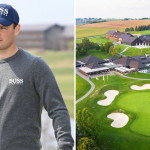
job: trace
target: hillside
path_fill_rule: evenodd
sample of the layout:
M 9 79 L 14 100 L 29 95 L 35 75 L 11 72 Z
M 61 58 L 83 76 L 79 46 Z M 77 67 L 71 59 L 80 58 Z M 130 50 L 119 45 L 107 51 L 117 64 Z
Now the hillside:
M 117 21 L 105 22 L 100 23 L 88 24 L 80 26 L 81 27 L 96 28 L 108 28 L 113 29 L 111 28 L 121 29 L 125 29 L 127 27 L 134 27 L 142 25 L 150 25 L 150 20 L 125 20 L 121 21 Z

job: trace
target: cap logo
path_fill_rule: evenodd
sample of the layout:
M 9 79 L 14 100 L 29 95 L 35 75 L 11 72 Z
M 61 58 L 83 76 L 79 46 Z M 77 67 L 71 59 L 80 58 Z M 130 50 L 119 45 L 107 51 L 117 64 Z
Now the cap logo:
M 6 16 L 8 15 L 8 9 L 1 7 L 0 8 L 0 14 Z

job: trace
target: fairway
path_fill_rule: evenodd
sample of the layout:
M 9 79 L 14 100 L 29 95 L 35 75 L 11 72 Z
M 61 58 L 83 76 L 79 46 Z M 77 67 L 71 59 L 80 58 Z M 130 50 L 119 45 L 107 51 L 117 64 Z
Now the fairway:
M 124 94 L 125 95 L 120 96 L 118 100 L 117 101 L 117 106 L 118 106 L 123 109 L 132 112 L 136 117 L 136 118 L 132 123 L 130 127 L 131 130 L 138 133 L 143 135 L 150 136 L 150 91 L 132 91 L 132 92 Z
M 93 119 L 96 125 L 98 124 L 100 128 L 97 130 L 99 147 L 104 147 L 105 149 L 116 150 L 142 150 L 142 149 L 146 150 L 150 150 L 150 126 L 149 128 L 150 120 L 150 90 L 139 90 L 141 91 L 132 90 L 130 86 L 135 85 L 141 86 L 145 84 L 150 84 L 150 81 L 138 80 L 124 78 L 115 74 L 114 76 L 109 76 L 107 80 L 103 80 L 103 77 L 99 77 L 98 80 L 94 79 L 94 78 L 90 80 L 95 84 L 95 88 L 93 92 L 87 97 L 81 101 L 76 105 L 76 111 L 80 110 L 84 108 L 87 108 L 89 112 L 93 114 Z M 121 113 L 125 114 L 129 117 L 129 121 L 124 127 L 120 128 L 115 128 L 110 125 L 114 121 L 106 117 L 112 113 Z M 104 93 L 109 90 L 116 90 L 120 92 L 115 98 L 110 105 L 106 106 L 102 106 L 97 104 L 98 101 L 103 100 L 107 98 Z

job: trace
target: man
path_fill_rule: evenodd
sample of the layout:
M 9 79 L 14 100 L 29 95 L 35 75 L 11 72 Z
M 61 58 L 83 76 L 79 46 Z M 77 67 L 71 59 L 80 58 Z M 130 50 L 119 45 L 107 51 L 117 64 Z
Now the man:
M 43 59 L 39 57 L 33 55 L 16 46 L 15 41 L 16 36 L 19 34 L 20 28 L 19 21 L 19 17 L 17 11 L 11 6 L 7 4 L 0 4 L 0 150 L 40 150 L 41 148 L 40 138 L 41 134 L 41 114 L 43 106 L 44 106 L 48 113 L 49 117 L 53 119 L 53 126 L 55 131 L 55 135 L 58 143 L 58 150 L 71 150 L 73 146 L 73 140 L 71 136 L 70 125 L 70 118 L 62 97 L 54 77 L 50 69 Z

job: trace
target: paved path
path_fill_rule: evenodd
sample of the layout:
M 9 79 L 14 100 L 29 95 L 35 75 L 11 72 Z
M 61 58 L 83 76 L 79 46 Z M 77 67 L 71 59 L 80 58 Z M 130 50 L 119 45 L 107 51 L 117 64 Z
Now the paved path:
M 85 98 L 95 89 L 95 85 L 88 79 L 90 78 L 86 76 L 81 73 L 77 70 L 76 69 L 76 73 L 81 77 L 91 84 L 91 88 L 83 97 L 79 98 L 76 102 L 77 103 L 84 99 Z
M 79 98 L 76 102 L 77 103 L 84 99 L 85 98 L 95 89 L 95 84 L 94 86 L 93 81 L 92 83 L 89 79 L 89 77 L 86 76 L 81 73 L 77 70 L 76 69 L 76 73 L 81 77 L 91 84 L 91 88 L 83 97 Z M 146 79 L 136 78 L 126 76 L 117 72 L 116 71 L 115 74 L 116 74 L 121 76 L 125 78 L 133 79 L 140 80 L 150 80 L 150 79 Z M 100 75 L 98 76 L 97 75 L 90 78 L 95 78 L 97 77 L 99 77 L 104 75 Z M 108 75 L 113 75 L 114 73 L 111 73 Z
M 119 53 L 121 54 L 125 52 L 130 46 L 126 47 L 122 52 Z

